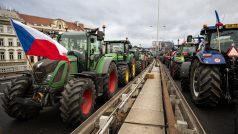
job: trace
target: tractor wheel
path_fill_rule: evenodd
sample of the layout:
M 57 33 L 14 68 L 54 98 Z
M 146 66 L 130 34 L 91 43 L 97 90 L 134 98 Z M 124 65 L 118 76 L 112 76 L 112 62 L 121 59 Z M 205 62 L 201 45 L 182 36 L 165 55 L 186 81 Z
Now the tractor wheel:
M 181 81 L 181 85 L 182 91 L 189 91 L 190 85 L 189 87 L 190 83 L 188 82 L 190 82 L 188 78 L 182 78 Z
M 218 104 L 221 97 L 221 84 L 220 86 L 221 80 L 221 76 L 220 71 L 218 66 L 206 65 L 204 65 L 200 64 L 198 60 L 195 60 L 195 61 L 192 65 L 191 73 L 190 78 L 190 89 L 192 96 L 192 98 L 196 105 L 201 106 L 208 106 L 212 107 L 217 105 Z
M 130 73 L 128 65 L 120 65 L 118 68 L 118 81 L 120 86 L 126 86 L 124 85 L 128 84 L 129 80 L 129 73 Z
M 136 75 L 141 74 L 139 73 L 143 70 L 142 65 L 142 61 L 136 61 Z
M 26 120 L 31 118 L 39 114 L 40 109 L 39 107 L 29 106 L 24 106 L 16 102 L 16 98 L 25 98 L 32 89 L 32 78 L 28 76 L 24 76 L 17 78 L 12 84 L 10 88 L 6 90 L 4 90 L 4 94 L 2 98 L 3 104 L 4 105 L 2 105 L 8 115 L 19 120 Z
M 118 73 L 116 65 L 114 62 L 111 62 L 111 63 L 108 70 L 108 78 L 107 76 L 104 80 L 104 86 L 103 84 L 104 89 L 103 92 L 104 90 L 103 94 L 104 98 L 109 99 L 114 96 L 114 95 L 117 91 L 118 87 Z
M 180 71 L 181 65 L 177 63 L 173 62 L 171 65 L 170 71 L 171 69 L 171 75 L 173 79 L 179 79 L 180 75 Z
M 76 125 L 85 120 L 93 113 L 95 101 L 95 86 L 94 82 L 90 79 L 86 78 L 71 78 L 67 83 L 65 86 L 65 90 L 62 93 L 62 97 L 60 101 L 60 106 L 61 116 L 64 122 L 74 125 Z

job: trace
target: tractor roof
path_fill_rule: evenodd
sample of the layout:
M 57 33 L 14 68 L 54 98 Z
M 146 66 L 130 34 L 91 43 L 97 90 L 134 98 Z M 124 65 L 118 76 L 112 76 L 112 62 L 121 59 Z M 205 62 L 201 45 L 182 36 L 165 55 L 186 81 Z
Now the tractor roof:
M 113 43 L 121 43 L 130 44 L 130 41 L 126 40 L 110 40 L 106 41 L 103 41 L 108 44 Z
M 230 30 L 234 29 L 238 30 L 238 24 L 226 24 L 222 26 L 219 26 L 219 30 Z M 205 30 L 207 32 L 216 32 L 217 28 L 216 26 L 208 26 L 204 25 L 202 30 L 201 30 L 200 34 L 203 35 L 205 34 Z

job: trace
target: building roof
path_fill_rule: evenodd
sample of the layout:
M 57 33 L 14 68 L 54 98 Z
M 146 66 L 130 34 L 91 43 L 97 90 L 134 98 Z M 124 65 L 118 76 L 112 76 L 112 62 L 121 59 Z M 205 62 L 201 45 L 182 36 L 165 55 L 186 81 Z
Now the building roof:
M 41 17 L 29 15 L 24 14 L 20 13 L 18 13 L 20 17 L 21 18 L 27 23 L 29 23 L 33 25 L 35 25 L 35 24 L 40 26 L 42 25 L 47 26 L 51 26 L 55 20 L 61 20 L 65 22 L 67 26 L 68 29 L 76 30 L 80 31 L 84 31 L 84 29 L 83 24 L 70 22 L 60 19 L 54 19 Z
M 17 20 L 21 20 L 19 16 L 18 15 L 15 10 L 1 9 L 0 10 L 0 18 L 3 19 L 7 19 L 12 18 Z

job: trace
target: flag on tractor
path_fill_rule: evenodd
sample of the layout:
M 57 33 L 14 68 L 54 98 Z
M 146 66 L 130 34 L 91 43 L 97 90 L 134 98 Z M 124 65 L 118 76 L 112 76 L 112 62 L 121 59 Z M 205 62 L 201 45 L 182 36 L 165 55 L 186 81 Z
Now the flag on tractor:
M 42 56 L 53 60 L 63 60 L 68 61 L 66 54 L 68 51 L 65 47 L 60 44 L 47 35 L 41 32 L 22 23 L 18 21 L 11 19 L 10 22 L 13 27 L 23 49 L 26 55 L 38 56 Z

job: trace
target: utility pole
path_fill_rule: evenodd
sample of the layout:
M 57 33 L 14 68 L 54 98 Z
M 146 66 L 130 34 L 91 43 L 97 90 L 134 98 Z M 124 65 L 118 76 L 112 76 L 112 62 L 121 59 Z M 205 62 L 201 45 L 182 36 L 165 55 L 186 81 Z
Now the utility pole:
M 161 47 L 159 43 L 158 44 L 159 36 L 159 12 L 160 0 L 158 0 L 158 8 L 157 21 L 157 36 L 156 45 L 159 45 L 159 51 Z

